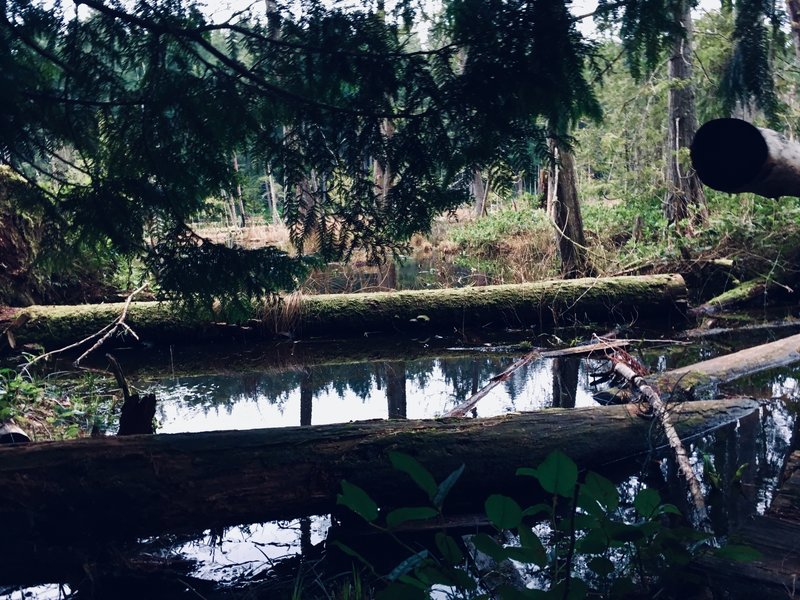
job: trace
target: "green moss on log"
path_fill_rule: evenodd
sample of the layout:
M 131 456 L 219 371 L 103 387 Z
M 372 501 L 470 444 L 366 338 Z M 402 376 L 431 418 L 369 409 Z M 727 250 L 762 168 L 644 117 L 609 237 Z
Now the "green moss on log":
M 680 275 L 661 275 L 545 281 L 526 284 L 435 290 L 336 295 L 303 296 L 267 309 L 254 307 L 249 328 L 206 322 L 178 310 L 168 303 L 142 302 L 131 304 L 126 323 L 144 339 L 156 342 L 173 342 L 249 335 L 265 337 L 288 331 L 296 336 L 362 336 L 371 332 L 395 332 L 408 333 L 486 328 L 527 327 L 547 328 L 558 324 L 627 322 L 638 319 L 655 319 L 666 325 L 685 319 L 687 288 Z M 16 335 L 20 342 L 38 342 L 50 348 L 71 343 L 88 336 L 117 319 L 123 310 L 123 304 L 73 306 L 43 306 L 26 309 L 33 318 Z

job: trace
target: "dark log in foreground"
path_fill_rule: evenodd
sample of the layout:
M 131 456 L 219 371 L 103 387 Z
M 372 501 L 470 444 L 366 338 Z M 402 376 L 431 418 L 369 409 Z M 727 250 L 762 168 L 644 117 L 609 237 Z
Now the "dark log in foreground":
M 517 467 L 537 465 L 552 449 L 563 448 L 580 466 L 595 467 L 648 450 L 653 443 L 652 422 L 639 416 L 635 405 L 596 408 L 556 409 L 484 419 L 448 419 L 436 421 L 373 421 L 321 426 L 205 433 L 106 438 L 32 444 L 0 449 L 0 520 L 4 525 L 0 546 L 24 539 L 76 539 L 82 536 L 97 540 L 109 537 L 197 529 L 331 512 L 343 477 L 367 489 L 379 503 L 412 506 L 426 501 L 410 479 L 391 468 L 386 451 L 399 450 L 415 456 L 440 480 L 464 463 L 467 469 L 448 500 L 448 510 L 456 510 L 460 500 L 480 505 L 490 493 L 512 493 L 520 485 L 530 499 L 530 482 L 514 476 Z M 674 424 L 683 437 L 744 417 L 758 407 L 756 400 L 694 402 L 675 407 Z
M 705 185 L 717 190 L 730 193 L 751 192 L 767 197 L 800 196 L 800 144 L 790 141 L 775 131 L 756 127 L 743 120 L 726 118 L 708 121 L 696 132 L 691 148 L 691 160 L 697 174 Z
M 241 336 L 248 333 L 255 337 L 287 333 L 305 337 L 322 335 L 361 336 L 382 332 L 462 331 L 466 328 L 497 328 L 597 322 L 606 324 L 633 319 L 654 319 L 665 325 L 684 321 L 687 301 L 686 285 L 681 276 L 665 274 L 634 277 L 619 277 L 545 281 L 526 284 L 435 290 L 308 296 L 295 297 L 284 305 L 267 309 L 263 307 L 254 308 L 252 316 L 260 321 L 248 329 L 199 321 L 196 317 L 179 313 L 170 305 L 151 302 L 131 303 L 125 322 L 145 341 L 169 342 Z M 120 304 L 30 307 L 24 311 L 31 319 L 14 332 L 19 343 L 38 342 L 51 349 L 87 337 L 118 319 L 125 306 Z

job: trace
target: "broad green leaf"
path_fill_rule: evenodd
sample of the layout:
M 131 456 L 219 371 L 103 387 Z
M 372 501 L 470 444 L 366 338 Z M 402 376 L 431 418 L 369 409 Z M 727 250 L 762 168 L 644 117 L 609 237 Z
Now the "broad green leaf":
M 605 577 L 614 572 L 614 562 L 603 556 L 597 556 L 588 561 L 588 568 L 600 577 Z
M 661 501 L 661 497 L 657 490 L 650 488 L 646 488 L 639 491 L 634 500 L 634 507 L 640 515 L 646 518 L 650 518 L 656 514 Z
M 390 529 L 396 527 L 402 523 L 408 521 L 429 519 L 438 516 L 439 512 L 431 507 L 404 507 L 391 511 L 386 518 L 387 525 Z
M 578 513 L 574 515 L 573 524 L 576 531 L 585 531 L 594 529 L 600 526 L 600 522 L 596 516 L 586 513 Z M 569 529 L 569 521 L 564 519 L 564 525 Z M 605 513 L 601 513 L 601 518 L 604 520 Z
M 484 533 L 480 533 L 473 536 L 471 539 L 476 549 L 497 561 L 505 560 L 506 556 L 504 549 L 499 543 L 490 536 Z
M 659 514 L 669 514 L 682 515 L 682 514 L 679 508 L 673 504 L 668 503 L 660 505 L 659 510 Z
M 448 535 L 442 532 L 436 532 L 435 541 L 441 555 L 450 565 L 459 565 L 464 559 L 464 555 L 455 539 Z
M 440 566 L 434 563 L 427 563 L 417 568 L 415 574 L 419 581 L 430 587 L 434 585 L 452 585 L 452 578 L 449 577 Z
M 378 509 L 377 505 L 362 488 L 350 483 L 345 480 L 341 480 L 342 493 L 337 495 L 337 504 L 346 506 L 351 510 L 364 518 L 367 522 L 372 522 L 376 520 L 378 516 Z
M 495 494 L 486 499 L 485 508 L 486 514 L 490 521 L 499 529 L 511 529 L 516 527 L 520 524 L 522 517 L 522 510 L 516 501 L 506 496 Z
M 527 508 L 523 510 L 523 516 L 536 516 L 543 513 L 548 514 L 551 512 L 552 508 L 550 505 L 540 503 L 533 506 Z
M 429 595 L 427 591 L 404 583 L 394 582 L 376 594 L 376 600 L 429 600 Z
M 438 508 L 441 508 L 448 494 L 463 473 L 465 468 L 465 464 L 463 464 L 451 473 L 439 485 L 432 499 L 433 504 Z
M 374 572 L 374 570 L 370 562 L 369 562 L 359 553 L 348 546 L 337 540 L 334 540 L 332 543 L 347 555 L 357 559 L 365 565 Z
M 437 486 L 434 478 L 428 470 L 412 456 L 401 452 L 391 451 L 388 454 L 393 467 L 398 470 L 407 473 L 412 479 L 428 496 L 432 500 L 436 494 L 437 490 Z
M 550 598 L 555 598 L 567 600 L 582 600 L 587 597 L 588 588 L 587 584 L 580 579 L 574 577 L 569 579 L 569 586 L 567 589 L 567 582 L 564 580 L 560 581 L 548 591 L 552 594 Z
M 526 476 L 536 478 L 538 479 L 538 473 L 537 469 L 527 467 L 523 467 L 516 470 L 516 476 Z
M 473 591 L 477 589 L 477 583 L 466 571 L 459 569 L 451 569 L 452 573 L 451 574 L 454 586 L 461 590 Z
M 593 500 L 608 512 L 616 510 L 619 505 L 619 494 L 615 485 L 608 479 L 594 472 L 589 471 L 586 476 L 585 480 L 581 487 L 581 498 L 589 498 Z M 584 505 L 581 501 L 581 506 L 587 510 L 590 510 L 589 506 Z
M 563 497 L 572 498 L 578 475 L 577 465 L 567 455 L 556 449 L 541 463 L 536 471 L 539 482 L 542 487 L 546 492 L 559 495 Z
M 520 541 L 523 546 L 535 548 L 543 548 L 542 542 L 531 527 L 527 526 L 523 523 L 518 527 L 517 532 L 520 538 Z
M 748 562 L 760 559 L 762 557 L 762 553 L 756 549 L 746 545 L 728 544 L 723 547 L 716 550 L 714 554 L 719 557 L 739 562 Z
M 395 581 L 407 574 L 422 564 L 428 559 L 429 553 L 427 549 L 424 549 L 404 560 L 387 575 L 387 579 L 390 581 Z
M 498 591 L 500 600 L 542 600 L 551 599 L 555 600 L 555 596 L 550 595 L 548 591 L 533 589 L 521 589 L 513 587 L 509 585 L 502 585 Z
M 586 554 L 602 554 L 608 550 L 609 542 L 607 535 L 601 529 L 595 529 L 589 531 L 586 535 L 579 539 L 576 546 L 579 552 Z
M 630 542 L 637 541 L 643 538 L 644 536 L 643 532 L 635 526 L 623 523 L 613 522 L 608 524 L 606 531 L 607 534 L 610 539 L 621 542 Z

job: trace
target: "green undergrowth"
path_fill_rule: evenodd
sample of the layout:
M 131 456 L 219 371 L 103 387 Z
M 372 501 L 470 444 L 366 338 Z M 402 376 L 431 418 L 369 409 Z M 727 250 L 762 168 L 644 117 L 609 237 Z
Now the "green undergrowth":
M 487 526 L 469 535 L 455 535 L 431 525 L 428 545 L 403 534 L 426 522 L 434 525 L 443 515 L 443 503 L 465 469 L 463 465 L 440 482 L 413 457 L 399 452 L 388 453 L 394 468 L 407 476 L 428 496 L 428 504 L 383 510 L 364 489 L 343 480 L 337 502 L 358 515 L 385 538 L 386 548 L 397 547 L 404 558 L 387 569 L 379 567 L 373 557 L 354 545 L 336 541 L 332 543 L 363 568 L 357 581 L 371 580 L 377 600 L 407 600 L 437 598 L 481 600 L 493 598 L 504 600 L 657 597 L 679 597 L 699 585 L 684 570 L 697 552 L 712 552 L 732 560 L 752 560 L 758 556 L 752 548 L 741 546 L 714 547 L 712 536 L 687 526 L 677 506 L 664 502 L 657 490 L 641 486 L 635 489 L 620 488 L 597 472 L 580 472 L 575 462 L 557 449 L 535 468 L 518 468 L 517 476 L 530 479 L 531 496 L 544 500 L 527 506 L 510 497 L 492 493 L 484 503 Z
M 58 440 L 78 438 L 115 429 L 118 422 L 118 412 L 115 408 L 115 398 L 107 389 L 107 382 L 89 371 L 77 377 L 73 374 L 56 373 L 40 378 L 9 368 L 1 368 L 0 373 L 0 422 L 10 421 L 16 424 L 34 441 Z

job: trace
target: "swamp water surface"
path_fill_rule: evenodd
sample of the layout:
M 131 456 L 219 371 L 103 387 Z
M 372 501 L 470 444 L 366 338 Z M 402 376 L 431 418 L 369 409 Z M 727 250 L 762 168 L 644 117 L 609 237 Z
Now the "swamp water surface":
M 145 362 L 120 354 L 131 381 L 141 390 L 157 393 L 159 433 L 191 432 L 323 424 L 370 419 L 402 418 L 419 419 L 440 417 L 472 395 L 526 351 L 496 344 L 489 348 L 443 348 L 425 356 L 395 357 L 381 353 L 368 360 L 350 360 L 341 347 L 311 361 L 283 354 L 280 360 L 270 358 L 275 346 L 247 348 L 248 360 L 240 362 L 239 355 L 219 348 L 204 348 L 208 360 L 198 362 L 189 349 L 174 348 L 152 355 Z M 707 454 L 719 474 L 730 481 L 738 468 L 746 463 L 738 493 L 728 493 L 711 508 L 718 532 L 723 534 L 753 512 L 763 512 L 768 506 L 795 429 L 795 405 L 800 399 L 800 371 L 788 367 L 726 386 L 724 392 L 776 400 L 741 422 L 692 440 L 691 447 L 697 471 L 702 472 L 703 454 Z M 180 538 L 170 535 L 140 541 L 142 550 L 156 556 L 186 558 L 191 564 L 186 576 L 227 584 L 262 585 L 274 582 L 290 586 L 302 563 L 307 577 L 324 577 L 313 572 L 332 523 L 328 514 L 287 521 L 244 525 Z M 520 368 L 479 402 L 473 416 L 486 417 L 512 412 L 597 404 L 591 375 L 603 369 L 606 361 L 562 358 L 537 360 Z M 685 345 L 671 343 L 643 344 L 635 353 L 651 371 L 665 370 L 762 342 L 750 334 L 740 338 L 695 342 Z M 642 485 L 658 487 L 665 498 L 684 508 L 687 496 L 673 475 L 669 461 L 652 455 L 643 468 L 642 458 L 633 458 L 627 475 L 619 476 L 620 489 L 632 490 Z M 55 598 L 71 593 L 67 587 L 47 586 L 28 590 L 28 597 Z M 19 598 L 23 592 L 7 592 L 6 598 Z

